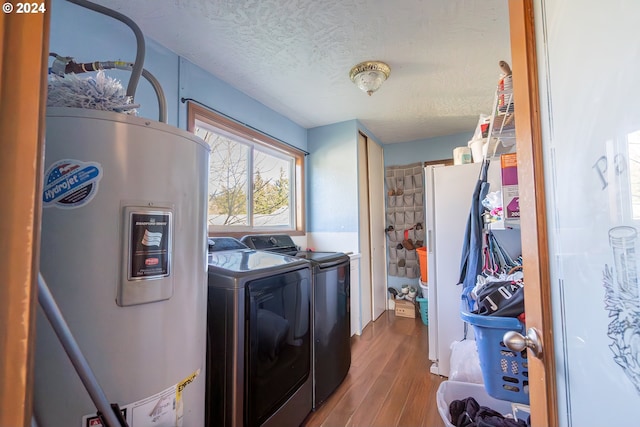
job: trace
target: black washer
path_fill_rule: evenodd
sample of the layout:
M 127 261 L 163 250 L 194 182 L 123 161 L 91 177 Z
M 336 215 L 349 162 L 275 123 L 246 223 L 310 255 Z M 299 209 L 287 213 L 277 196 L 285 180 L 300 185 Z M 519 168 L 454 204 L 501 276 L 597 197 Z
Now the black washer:
M 299 251 L 290 235 L 279 235 L 246 235 L 240 240 L 249 247 L 258 250 L 269 251 L 305 259 L 311 264 L 312 276 L 313 335 L 313 409 L 318 408 L 335 390 L 342 382 L 349 371 L 351 360 L 350 325 L 350 257 L 340 252 Z

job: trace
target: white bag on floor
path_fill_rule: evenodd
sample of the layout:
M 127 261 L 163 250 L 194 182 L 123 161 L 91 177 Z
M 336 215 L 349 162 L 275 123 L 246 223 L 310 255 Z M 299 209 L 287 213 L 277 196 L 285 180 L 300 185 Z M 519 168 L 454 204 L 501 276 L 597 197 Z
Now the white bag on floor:
M 480 365 L 478 353 L 475 340 L 464 340 L 462 341 L 455 341 L 451 344 L 450 371 L 449 380 L 470 383 L 483 384 L 482 372 Z

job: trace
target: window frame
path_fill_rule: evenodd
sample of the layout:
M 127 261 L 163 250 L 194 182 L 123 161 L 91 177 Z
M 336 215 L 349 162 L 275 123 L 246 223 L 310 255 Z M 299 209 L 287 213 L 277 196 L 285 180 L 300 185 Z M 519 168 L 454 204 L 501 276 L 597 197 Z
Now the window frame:
M 293 157 L 294 161 L 293 182 L 293 201 L 292 206 L 295 210 L 294 216 L 295 227 L 263 227 L 257 228 L 249 227 L 234 231 L 221 230 L 217 228 L 214 232 L 208 224 L 207 227 L 209 236 L 226 236 L 238 238 L 250 234 L 286 234 L 294 236 L 300 236 L 306 234 L 305 225 L 306 221 L 305 210 L 305 184 L 304 180 L 305 152 L 239 122 L 229 117 L 199 105 L 191 101 L 187 101 L 187 130 L 194 134 L 198 121 L 237 136 L 241 139 L 251 142 L 268 150 L 274 150 Z

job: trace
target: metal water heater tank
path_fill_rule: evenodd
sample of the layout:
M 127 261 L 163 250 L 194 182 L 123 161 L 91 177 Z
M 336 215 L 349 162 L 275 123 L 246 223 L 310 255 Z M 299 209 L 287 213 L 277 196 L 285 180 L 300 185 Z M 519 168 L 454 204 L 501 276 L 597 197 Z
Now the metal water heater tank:
M 204 426 L 207 277 L 207 181 L 209 148 L 205 142 L 190 133 L 162 123 L 118 113 L 72 108 L 49 108 L 46 118 L 46 141 L 40 270 L 75 338 L 109 401 L 118 404 L 130 427 Z M 35 369 L 34 409 L 39 423 L 44 426 L 101 426 L 96 417 L 96 409 L 42 311 L 38 309 Z

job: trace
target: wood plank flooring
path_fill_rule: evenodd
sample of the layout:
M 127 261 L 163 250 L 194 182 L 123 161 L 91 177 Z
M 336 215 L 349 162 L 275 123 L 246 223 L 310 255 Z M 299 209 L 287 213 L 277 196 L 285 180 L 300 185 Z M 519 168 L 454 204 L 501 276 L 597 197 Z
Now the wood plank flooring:
M 338 388 L 317 410 L 309 415 L 302 425 L 304 427 L 341 427 L 345 426 L 364 427 L 445 427 L 438 411 L 435 398 L 438 385 L 447 378 L 431 374 L 429 370 L 431 363 L 428 359 L 428 329 L 422 322 L 419 316 L 415 319 L 395 316 L 394 311 L 385 311 L 375 322 L 371 322 L 363 331 L 362 335 L 352 337 L 352 361 L 350 370 L 342 384 Z

